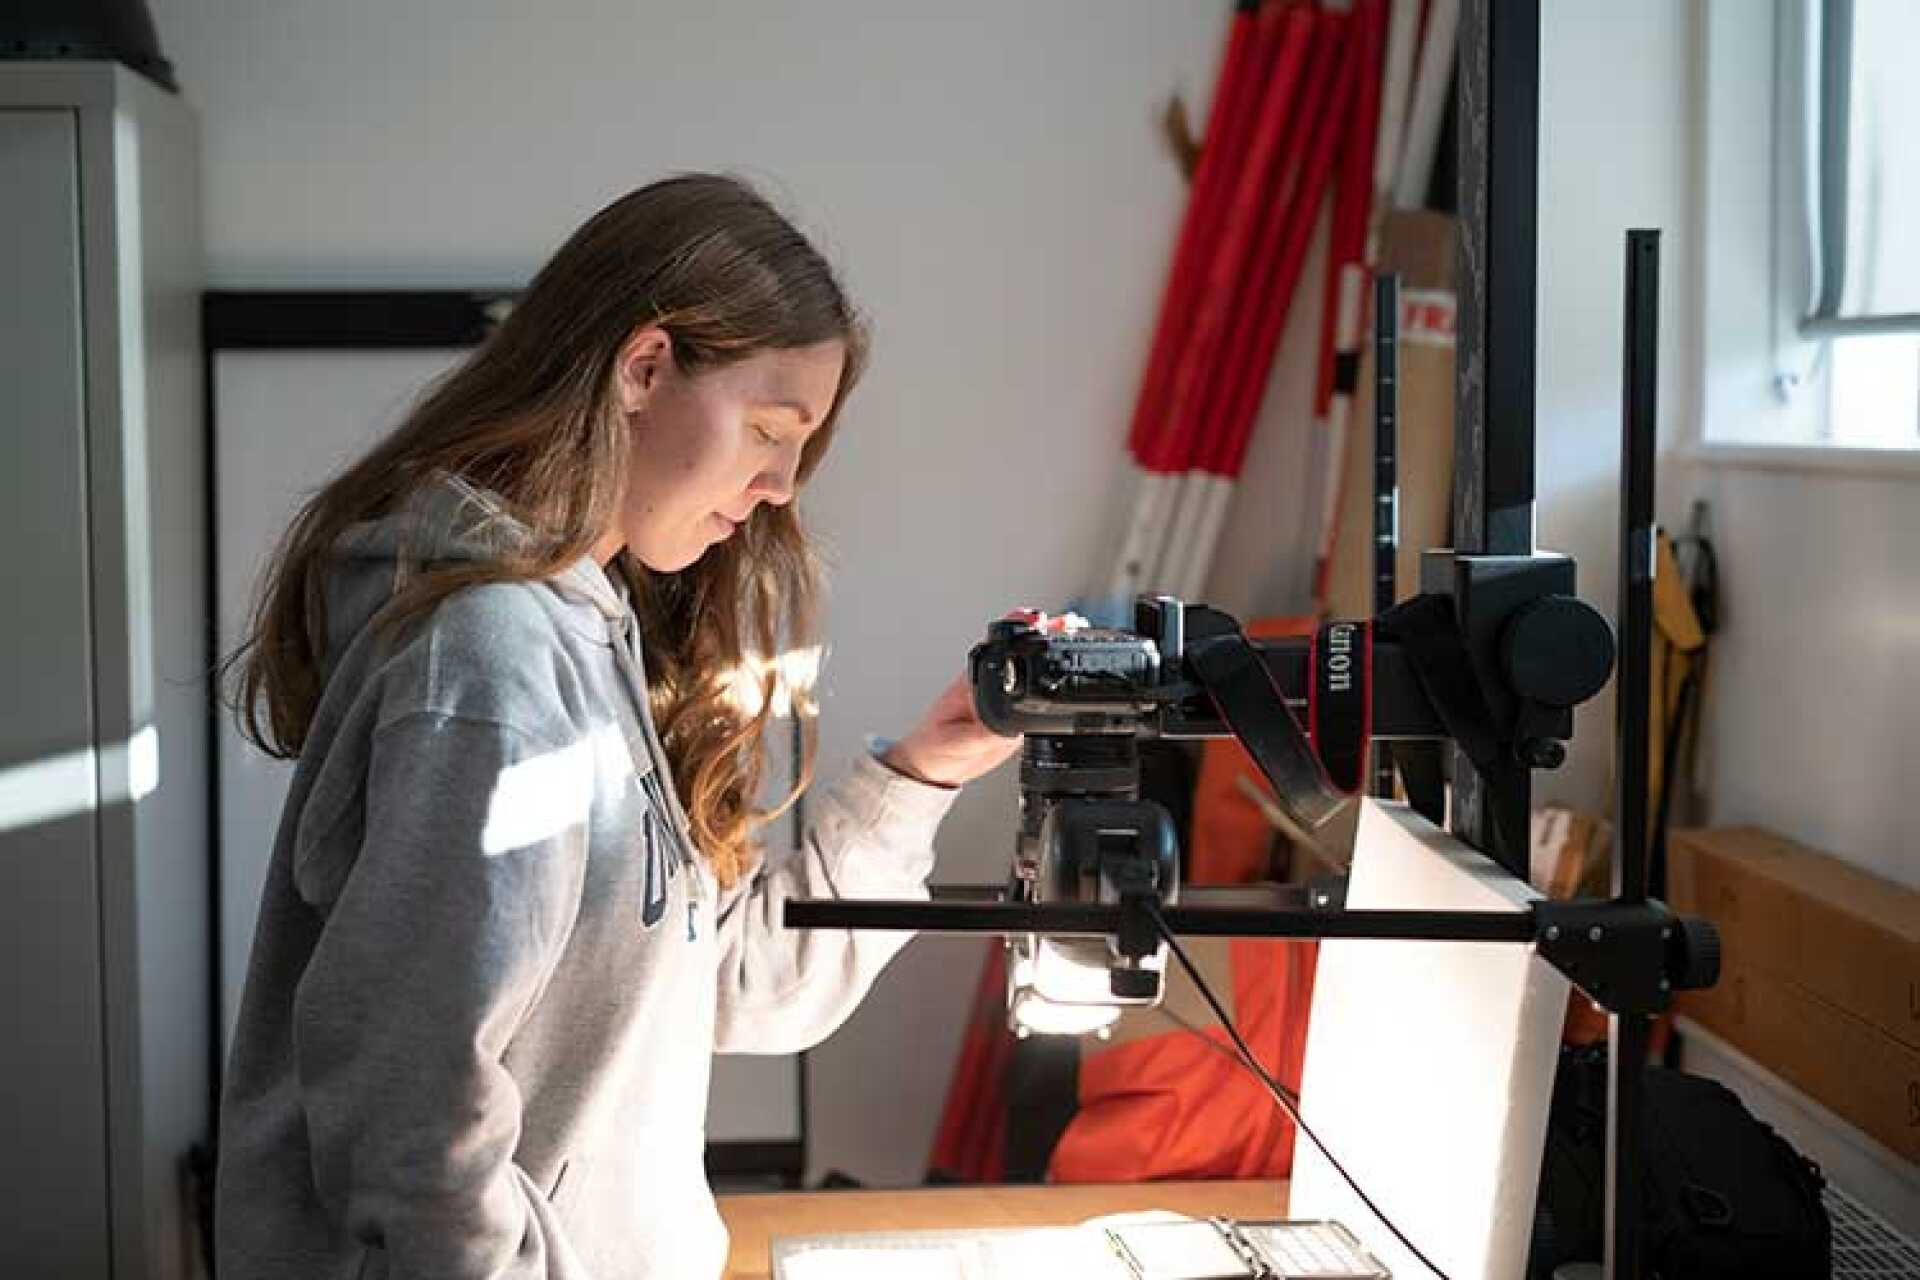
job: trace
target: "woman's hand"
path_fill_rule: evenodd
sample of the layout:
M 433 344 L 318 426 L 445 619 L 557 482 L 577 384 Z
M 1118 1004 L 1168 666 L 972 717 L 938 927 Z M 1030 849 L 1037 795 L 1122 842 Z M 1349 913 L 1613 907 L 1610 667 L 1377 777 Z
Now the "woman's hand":
M 982 723 L 974 708 L 970 679 L 964 673 L 941 693 L 915 728 L 884 752 L 881 761 L 898 772 L 935 786 L 958 787 L 996 767 L 1020 749 L 1022 738 L 997 735 Z

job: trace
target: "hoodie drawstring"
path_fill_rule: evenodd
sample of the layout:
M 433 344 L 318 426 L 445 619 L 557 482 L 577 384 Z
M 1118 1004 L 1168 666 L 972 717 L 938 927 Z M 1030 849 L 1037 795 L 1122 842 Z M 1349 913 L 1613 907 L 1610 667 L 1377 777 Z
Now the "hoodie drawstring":
M 669 782 L 664 747 L 652 723 L 645 676 L 637 653 L 636 620 L 629 609 L 614 621 L 616 662 L 624 678 L 651 755 L 655 778 L 659 781 L 657 803 L 667 809 L 665 817 L 680 837 L 677 841 L 682 867 L 691 872 L 691 890 L 696 898 L 703 896 L 703 885 L 697 869 L 690 827 Z

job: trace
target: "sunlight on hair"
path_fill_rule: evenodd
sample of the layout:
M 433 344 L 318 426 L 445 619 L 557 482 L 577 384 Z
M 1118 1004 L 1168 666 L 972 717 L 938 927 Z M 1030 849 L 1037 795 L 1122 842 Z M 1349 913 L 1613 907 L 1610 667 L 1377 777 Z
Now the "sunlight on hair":
M 821 646 L 813 645 L 789 650 L 772 659 L 750 654 L 728 675 L 728 699 L 740 714 L 749 717 L 756 716 L 761 708 L 767 676 L 774 675 L 770 715 L 778 720 L 790 717 L 797 702 L 803 713 L 811 713 L 813 706 L 812 694 L 818 679 L 824 651 Z
M 635 760 L 618 725 L 609 723 L 572 745 L 510 765 L 501 771 L 489 800 L 487 816 L 480 840 L 485 856 L 499 856 L 538 844 L 587 823 L 597 782 L 613 782 L 635 773 Z

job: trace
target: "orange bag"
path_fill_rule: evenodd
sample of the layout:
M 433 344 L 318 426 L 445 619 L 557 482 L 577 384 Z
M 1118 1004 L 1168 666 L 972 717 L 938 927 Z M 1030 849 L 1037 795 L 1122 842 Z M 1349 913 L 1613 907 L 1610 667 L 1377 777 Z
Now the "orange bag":
M 1128 1017 L 1159 1018 L 1170 1029 L 1096 1050 L 1091 1040 L 1080 1067 L 1079 1107 L 1054 1149 L 1048 1172 L 1054 1182 L 1115 1182 L 1163 1179 L 1276 1178 L 1290 1174 L 1295 1127 L 1262 1085 L 1237 1061 L 1230 1039 L 1209 1017 L 1200 1035 L 1169 1022 L 1163 1013 L 1147 1012 Z M 1216 990 L 1261 1064 L 1285 1086 L 1298 1091 L 1318 943 L 1308 940 L 1207 940 L 1226 952 L 1232 990 Z M 1166 1007 L 1201 1004 L 1196 993 L 1181 997 L 1186 979 L 1170 967 Z M 1207 943 L 1194 943 L 1189 953 L 1203 951 Z

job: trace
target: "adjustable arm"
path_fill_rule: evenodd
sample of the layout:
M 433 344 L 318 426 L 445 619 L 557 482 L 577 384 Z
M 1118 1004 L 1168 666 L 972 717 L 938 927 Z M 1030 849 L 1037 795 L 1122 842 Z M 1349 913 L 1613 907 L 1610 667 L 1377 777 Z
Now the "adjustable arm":
M 1206 905 L 1190 901 L 1159 908 L 1170 930 L 1182 936 L 1273 937 L 1528 943 L 1601 1006 L 1613 1012 L 1652 1014 L 1670 1006 L 1672 991 L 1708 987 L 1717 981 L 1720 955 L 1718 934 L 1708 921 L 1678 918 L 1659 902 L 1623 903 L 1611 900 L 1536 901 L 1528 912 L 1481 912 L 1313 909 Z M 1024 903 L 993 901 L 847 900 L 789 901 L 784 919 L 789 927 L 1101 937 L 1117 937 L 1128 924 L 1128 912 L 1121 903 Z

